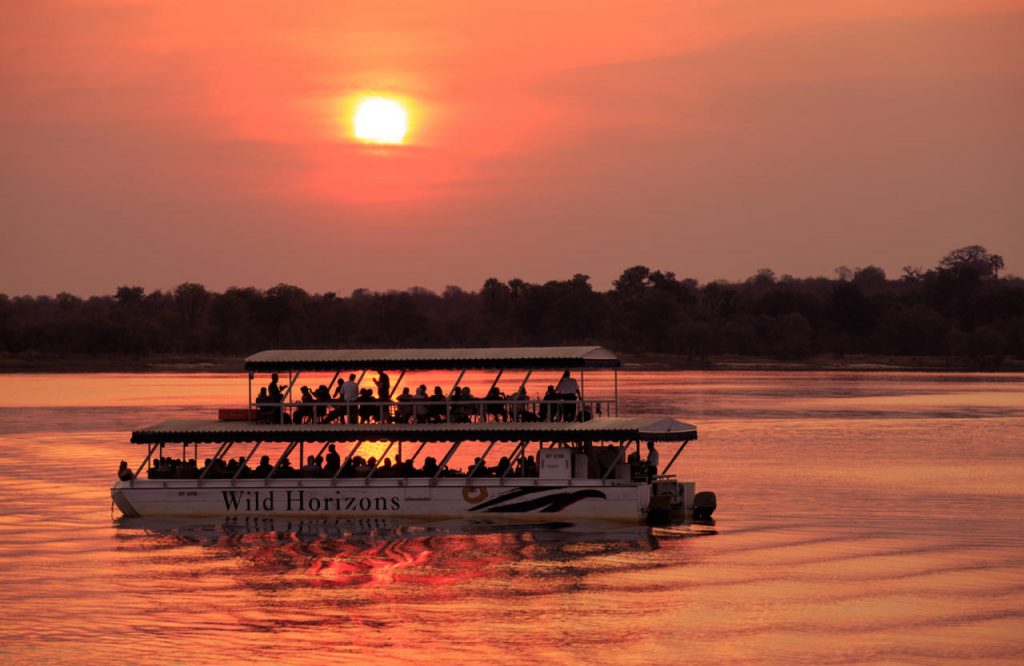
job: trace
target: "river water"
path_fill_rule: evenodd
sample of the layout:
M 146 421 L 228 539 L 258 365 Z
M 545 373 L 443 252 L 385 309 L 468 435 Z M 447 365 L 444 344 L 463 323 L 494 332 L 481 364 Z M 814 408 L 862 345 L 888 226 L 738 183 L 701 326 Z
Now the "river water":
M 697 424 L 701 438 L 686 449 L 673 471 L 719 494 L 715 524 L 653 528 L 596 524 L 501 526 L 470 524 L 401 525 L 382 520 L 249 524 L 118 521 L 107 492 L 119 459 L 141 462 L 140 448 L 127 444 L 130 429 L 169 417 L 210 416 L 212 407 L 245 404 L 246 384 L 236 376 L 189 374 L 8 375 L 0 394 L 0 560 L 0 663 L 310 663 L 417 663 L 449 661 L 547 663 L 1024 663 L 1024 375 L 882 373 L 624 372 L 618 376 L 623 413 L 659 413 Z M 611 387 L 587 376 L 588 395 Z

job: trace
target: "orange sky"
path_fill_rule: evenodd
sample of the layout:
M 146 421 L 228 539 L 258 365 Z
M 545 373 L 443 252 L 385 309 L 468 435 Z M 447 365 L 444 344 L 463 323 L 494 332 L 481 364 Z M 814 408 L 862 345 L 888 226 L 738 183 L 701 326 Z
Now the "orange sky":
M 878 264 L 895 276 L 904 264 L 931 266 L 954 246 L 979 243 L 1005 256 L 1010 272 L 1024 273 L 1024 1 L 883 1 L 559 2 L 178 2 L 36 0 L 5 5 L 0 30 L 0 179 L 4 242 L 0 251 L 0 293 L 109 293 L 123 283 L 159 289 L 194 280 L 213 288 L 290 282 L 312 290 L 477 287 L 488 277 L 546 280 L 587 272 L 602 289 L 627 266 L 640 263 L 704 280 L 746 277 L 762 266 L 797 275 L 830 274 L 836 266 Z M 371 91 L 405 99 L 411 117 L 407 143 L 399 147 L 369 147 L 353 141 L 350 123 L 354 97 Z

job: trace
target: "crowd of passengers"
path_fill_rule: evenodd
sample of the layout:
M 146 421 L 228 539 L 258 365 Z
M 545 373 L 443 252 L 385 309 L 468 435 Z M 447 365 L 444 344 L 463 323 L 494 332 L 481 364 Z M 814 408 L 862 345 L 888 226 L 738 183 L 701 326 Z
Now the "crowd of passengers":
M 464 477 L 472 471 L 474 478 L 495 477 L 519 477 L 536 478 L 539 474 L 534 456 L 519 457 L 514 463 L 503 455 L 496 466 L 487 466 L 482 458 L 476 458 L 472 467 L 465 472 L 447 468 L 438 474 L 439 467 L 435 457 L 425 457 L 422 468 L 416 468 L 413 461 L 403 461 L 399 455 L 392 461 L 388 456 L 379 461 L 373 457 L 366 459 L 354 455 L 343 464 L 334 444 L 329 444 L 327 455 L 308 455 L 304 465 L 297 469 L 292 466 L 289 458 L 285 457 L 275 471 L 269 455 L 262 456 L 258 466 L 250 468 L 244 456 L 226 461 L 220 458 L 205 460 L 203 467 L 197 467 L 195 459 L 156 458 L 148 471 L 149 479 L 241 478 L 267 478 L 272 472 L 275 478 L 306 478 L 329 477 L 353 478 L 366 477 L 372 472 L 376 477 Z M 659 454 L 653 442 L 648 442 L 646 459 L 641 458 L 639 452 L 630 453 L 626 459 L 633 481 L 650 479 L 658 474 Z M 619 458 L 615 447 L 592 447 L 584 444 L 581 448 L 591 459 L 590 478 L 599 478 Z M 117 476 L 122 480 L 130 480 L 134 478 L 125 461 L 121 461 Z
M 429 456 L 424 459 L 422 467 L 417 468 L 412 461 L 403 461 L 397 455 L 394 462 L 388 456 L 379 461 L 373 457 L 366 459 L 354 455 L 343 464 L 335 446 L 330 444 L 327 455 L 307 456 L 306 463 L 298 468 L 293 467 L 288 457 L 282 459 L 275 472 L 270 456 L 264 454 L 255 468 L 250 468 L 244 456 L 236 459 L 206 459 L 203 467 L 197 467 L 195 459 L 184 460 L 166 457 L 157 458 L 148 471 L 148 479 L 159 479 L 236 478 L 266 478 L 273 472 L 274 478 L 307 478 L 328 477 L 355 478 L 368 476 L 372 470 L 374 477 L 433 477 L 438 475 L 439 466 L 436 458 Z M 464 477 L 476 467 L 473 477 L 538 477 L 537 463 L 532 455 L 519 459 L 513 464 L 508 457 L 502 457 L 496 466 L 489 467 L 478 457 L 469 471 L 446 469 L 439 476 Z M 124 480 L 130 480 L 132 474 L 123 461 L 118 475 Z
M 456 386 L 447 396 L 439 385 L 429 395 L 426 385 L 420 384 L 414 394 L 407 386 L 392 400 L 389 376 L 382 370 L 374 381 L 377 391 L 367 388 L 359 388 L 355 374 L 350 374 L 347 380 L 339 383 L 333 394 L 325 384 L 311 390 L 308 386 L 300 386 L 300 405 L 290 414 L 282 409 L 287 387 L 279 383 L 279 376 L 275 373 L 267 387 L 262 388 L 256 400 L 260 421 L 272 423 L 442 423 L 446 422 L 461 423 L 483 420 L 492 420 L 502 422 L 565 421 L 588 420 L 594 416 L 588 409 L 579 409 L 580 391 L 576 381 L 566 370 L 557 385 L 549 385 L 536 410 L 523 385 L 512 395 L 504 394 L 495 384 L 482 399 L 473 395 L 470 388 Z

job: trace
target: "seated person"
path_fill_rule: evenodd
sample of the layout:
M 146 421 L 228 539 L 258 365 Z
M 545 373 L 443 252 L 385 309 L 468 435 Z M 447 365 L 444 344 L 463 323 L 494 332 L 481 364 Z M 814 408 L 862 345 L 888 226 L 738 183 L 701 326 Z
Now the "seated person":
M 360 390 L 360 394 L 356 401 L 359 405 L 357 409 L 360 423 L 369 423 L 372 421 L 377 421 L 379 417 L 378 401 L 373 397 L 372 390 L 365 388 Z
M 539 473 L 538 471 L 537 464 L 533 456 L 528 456 L 524 464 L 524 476 L 529 477 L 537 477 Z
M 360 464 L 357 466 L 355 471 L 357 476 L 365 476 L 376 466 L 377 462 L 376 458 L 371 456 L 367 461 L 360 458 Z
M 270 463 L 270 459 L 268 455 L 265 455 L 261 457 L 259 465 L 252 471 L 252 478 L 266 478 L 274 467 Z
M 486 416 L 493 417 L 497 421 L 506 422 L 508 419 L 508 412 L 504 403 L 506 397 L 495 384 L 488 392 L 485 399 L 487 403 L 485 409 Z
M 425 459 L 422 471 L 424 476 L 433 476 L 437 473 L 439 468 L 436 460 L 433 456 L 429 456 Z
M 277 477 L 290 478 L 298 476 L 299 472 L 292 467 L 289 457 L 285 457 L 281 462 L 276 473 L 275 474 Z
M 304 404 L 293 411 L 293 423 L 299 423 L 314 422 L 314 409 L 312 405 L 316 400 L 308 386 L 302 386 L 300 390 L 302 395 L 301 400 Z
M 134 479 L 134 475 L 128 467 L 127 461 L 121 460 L 117 474 L 119 479 L 123 481 L 129 481 Z
M 277 412 L 273 406 L 270 406 L 271 400 L 265 387 L 263 387 L 255 401 L 258 408 L 258 421 L 268 423 L 273 422 Z
M 542 404 L 540 405 L 539 420 L 544 421 L 551 421 L 556 420 L 559 414 L 558 403 L 558 396 L 553 385 L 548 385 L 546 392 L 542 400 Z
M 445 422 L 447 417 L 447 401 L 440 386 L 435 386 L 433 393 L 428 400 L 432 403 L 428 411 L 428 418 L 431 422 L 440 423 Z
M 300 471 L 302 476 L 311 477 L 315 477 L 320 476 L 321 468 L 317 463 L 314 455 L 309 455 L 307 458 L 306 464 L 301 467 Z
M 317 403 L 330 403 L 331 399 L 330 392 L 326 385 L 321 384 L 313 393 L 313 397 Z M 318 423 L 325 422 L 327 413 L 330 411 L 329 406 L 325 404 L 324 406 L 319 406 L 314 407 L 314 415 L 313 422 Z
M 413 417 L 414 407 L 412 403 L 414 397 L 410 392 L 409 388 L 405 387 L 397 399 L 398 405 L 395 416 L 396 423 L 409 423 Z
M 452 402 L 454 403 L 451 409 L 452 417 L 453 422 L 467 423 L 474 419 L 478 414 L 477 400 L 472 394 L 469 386 L 466 387 L 456 388 L 453 392 Z
M 494 471 L 496 476 L 501 477 L 505 475 L 508 470 L 510 466 L 510 459 L 506 456 L 501 457 L 497 466 Z

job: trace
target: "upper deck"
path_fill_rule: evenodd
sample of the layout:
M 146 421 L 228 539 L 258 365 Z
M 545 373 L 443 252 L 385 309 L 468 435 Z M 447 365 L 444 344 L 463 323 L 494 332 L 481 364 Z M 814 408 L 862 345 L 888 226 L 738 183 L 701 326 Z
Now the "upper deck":
M 599 346 L 574 346 L 566 347 L 455 348 L 391 349 L 356 349 L 266 350 L 250 356 L 245 360 L 245 369 L 249 372 L 346 371 L 353 370 L 494 370 L 509 369 L 544 370 L 618 368 L 622 362 L 611 352 Z
M 313 349 L 267 350 L 248 357 L 245 362 L 249 380 L 249 420 L 279 423 L 368 423 L 391 424 L 414 423 L 581 421 L 618 415 L 617 369 L 622 364 L 613 353 L 599 346 L 552 347 L 380 349 Z M 605 395 L 587 396 L 586 371 L 611 369 L 615 375 L 611 387 L 605 382 Z M 483 384 L 477 383 L 479 394 L 473 395 L 468 384 L 461 384 L 468 371 L 494 371 Z M 527 386 L 534 373 L 549 373 L 546 394 Z M 452 384 L 438 385 L 436 374 L 429 375 L 432 392 L 421 374 L 436 371 L 452 371 Z M 256 380 L 257 372 L 271 375 L 265 394 L 253 398 L 263 380 Z M 506 371 L 526 371 L 524 376 L 517 375 L 503 387 L 499 384 Z M 343 373 L 349 373 L 349 387 L 342 391 Z M 550 372 L 560 374 L 560 379 L 551 379 Z

